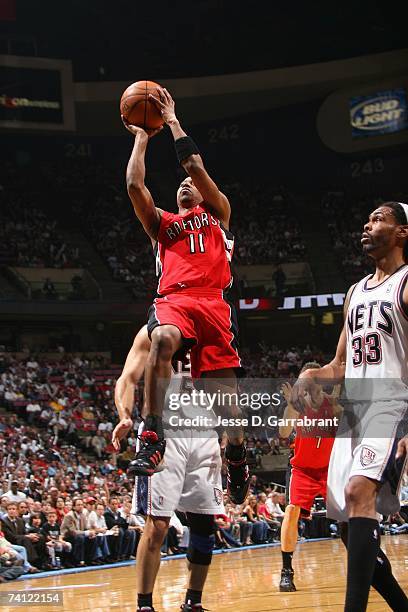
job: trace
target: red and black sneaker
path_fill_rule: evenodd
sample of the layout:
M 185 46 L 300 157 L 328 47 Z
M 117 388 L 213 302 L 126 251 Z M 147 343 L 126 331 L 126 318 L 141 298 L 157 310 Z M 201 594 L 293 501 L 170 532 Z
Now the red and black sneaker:
M 165 451 L 166 443 L 165 439 L 159 439 L 157 433 L 153 431 L 145 430 L 139 437 L 141 443 L 141 447 L 137 453 L 135 459 L 129 463 L 127 471 L 128 475 L 133 476 L 150 476 L 154 473 L 160 471 L 164 468 L 163 459 Z
M 238 448 L 228 444 L 225 454 L 225 456 L 227 467 L 227 493 L 232 503 L 237 504 L 242 504 L 245 500 L 248 494 L 250 484 L 249 471 L 246 459 L 246 450 L 245 446 Z M 241 450 L 241 458 L 233 457 L 232 459 L 229 455 L 235 454 Z

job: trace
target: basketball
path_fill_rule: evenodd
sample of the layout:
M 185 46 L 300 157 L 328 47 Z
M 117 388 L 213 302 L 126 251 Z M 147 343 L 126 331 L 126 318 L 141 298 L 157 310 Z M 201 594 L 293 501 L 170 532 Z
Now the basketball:
M 121 98 L 120 105 L 120 112 L 129 123 L 142 128 L 148 133 L 160 127 L 164 124 L 160 111 L 154 103 L 148 98 L 149 94 L 159 97 L 160 85 L 152 81 L 139 81 L 130 85 L 124 92 Z

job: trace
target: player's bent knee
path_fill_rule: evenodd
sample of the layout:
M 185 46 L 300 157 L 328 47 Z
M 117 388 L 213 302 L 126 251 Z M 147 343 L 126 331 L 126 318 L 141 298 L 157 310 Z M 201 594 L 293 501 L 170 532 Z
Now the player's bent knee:
M 145 527 L 144 532 L 145 537 L 147 537 L 152 548 L 157 547 L 161 547 L 168 530 L 169 520 L 170 519 L 158 517 L 148 517 Z
M 215 542 L 214 529 L 214 519 L 213 515 L 201 515 L 190 513 L 187 514 L 190 527 L 190 538 L 187 557 L 190 563 L 202 565 L 210 565 L 212 558 L 213 550 Z
M 288 519 L 295 519 L 295 517 L 297 521 L 298 516 L 300 513 L 300 507 L 293 504 L 290 504 L 286 506 L 285 513 Z
M 215 535 L 207 535 L 203 536 L 195 533 L 190 533 L 190 539 L 187 554 L 187 558 L 190 563 L 202 565 L 211 565 L 213 550 L 215 542 Z
M 157 352 L 159 358 L 170 360 L 177 349 L 178 348 L 180 331 L 175 328 L 173 329 L 169 326 L 158 326 L 153 331 L 151 336 L 152 342 L 152 350 Z
M 347 507 L 354 506 L 366 506 L 370 505 L 374 502 L 377 486 L 375 482 L 363 476 L 356 476 L 351 478 L 345 488 L 345 499 Z

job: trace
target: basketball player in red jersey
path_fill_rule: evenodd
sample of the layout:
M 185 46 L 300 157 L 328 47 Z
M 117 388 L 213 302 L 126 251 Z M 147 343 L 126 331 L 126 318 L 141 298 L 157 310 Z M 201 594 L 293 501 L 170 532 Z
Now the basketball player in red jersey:
M 283 418 L 296 420 L 304 416 L 310 419 L 327 419 L 327 425 L 323 426 L 301 427 L 295 427 L 296 435 L 295 440 L 294 455 L 290 461 L 290 475 L 287 492 L 288 503 L 286 507 L 281 532 L 281 548 L 283 564 L 279 588 L 281 592 L 291 592 L 296 590 L 292 565 L 292 558 L 296 545 L 298 533 L 297 527 L 300 514 L 308 518 L 315 498 L 319 494 L 326 500 L 327 477 L 328 469 L 336 428 L 335 418 L 340 414 L 341 408 L 337 401 L 338 388 L 335 388 L 332 395 L 325 394 L 321 385 L 315 384 L 304 397 L 301 413 L 290 404 L 291 388 L 287 382 L 283 387 L 282 391 L 285 397 L 287 404 Z M 282 438 L 288 438 L 293 430 L 292 425 L 280 427 L 279 433 Z M 303 365 L 302 372 L 308 369 L 321 368 L 317 362 L 311 362 Z
M 159 99 L 149 96 L 160 109 L 164 120 L 172 132 L 178 159 L 189 176 L 182 181 L 177 193 L 178 213 L 170 213 L 157 208 L 149 191 L 145 185 L 145 153 L 149 137 L 143 129 L 124 123 L 128 130 L 135 135 L 134 147 L 127 168 L 127 187 L 135 212 L 154 245 L 159 276 L 158 295 L 149 311 L 148 330 L 152 342 L 145 373 L 146 410 L 145 429 L 142 435 L 142 447 L 129 467 L 130 474 L 150 476 L 161 467 L 165 449 L 162 419 L 165 394 L 171 377 L 171 361 L 175 353 L 191 348 L 191 370 L 193 379 L 206 378 L 207 391 L 225 390 L 230 393 L 236 391 L 236 369 L 242 365 L 237 351 L 235 327 L 231 306 L 224 299 L 224 293 L 232 284 L 230 265 L 233 249 L 233 235 L 228 231 L 231 211 L 229 201 L 207 173 L 197 147 L 182 129 L 175 113 L 175 104 L 167 90 L 162 88 Z M 228 490 L 233 503 L 243 503 L 249 487 L 249 477 L 242 429 L 231 432 L 225 454 L 228 468 Z M 229 416 L 238 416 L 236 407 L 229 407 Z M 215 379 L 222 379 L 222 384 L 217 384 Z

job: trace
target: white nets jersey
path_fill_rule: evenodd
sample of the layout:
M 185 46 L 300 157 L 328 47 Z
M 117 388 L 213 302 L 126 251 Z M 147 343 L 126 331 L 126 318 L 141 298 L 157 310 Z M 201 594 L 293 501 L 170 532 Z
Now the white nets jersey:
M 386 280 L 374 287 L 367 286 L 371 275 L 367 276 L 357 283 L 351 296 L 346 319 L 347 343 L 346 379 L 382 379 L 393 380 L 399 389 L 407 388 L 408 376 L 408 313 L 404 311 L 402 296 L 408 277 L 408 265 L 403 265 L 398 269 Z
M 408 403 L 408 345 L 408 318 L 403 309 L 402 296 L 408 277 L 408 265 L 403 265 L 386 280 L 374 287 L 367 287 L 370 275 L 358 282 L 352 293 L 346 317 L 347 355 L 345 389 L 350 404 L 344 403 L 345 408 L 334 443 L 329 465 L 327 491 L 327 516 L 340 521 L 348 521 L 348 514 L 344 488 L 353 476 L 363 476 L 379 482 L 379 488 L 376 500 L 376 509 L 379 514 L 388 515 L 397 512 L 400 507 L 399 495 L 401 476 L 405 471 L 404 460 L 395 461 L 396 446 L 403 431 Z

